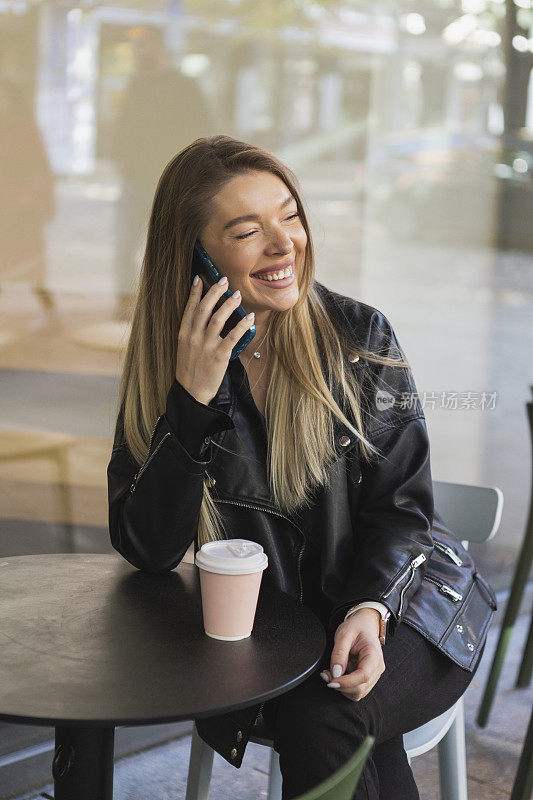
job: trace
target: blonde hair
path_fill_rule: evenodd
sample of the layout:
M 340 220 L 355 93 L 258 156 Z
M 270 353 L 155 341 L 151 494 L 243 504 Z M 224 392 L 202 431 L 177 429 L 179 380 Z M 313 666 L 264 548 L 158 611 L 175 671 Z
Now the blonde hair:
M 411 369 L 400 351 L 392 357 L 367 350 L 349 338 L 349 326 L 336 327 L 316 287 L 312 238 L 296 176 L 272 154 L 259 147 L 222 135 L 197 139 L 174 156 L 166 166 L 157 184 L 151 211 L 135 309 L 120 385 L 118 407 L 123 414 L 124 438 L 133 457 L 140 465 L 146 458 L 155 421 L 165 410 L 168 391 L 174 381 L 179 327 L 190 290 L 190 273 L 194 242 L 211 217 L 213 198 L 230 179 L 249 171 L 266 171 L 279 176 L 296 200 L 301 222 L 308 239 L 299 277 L 299 299 L 289 310 L 270 313 L 269 340 L 273 356 L 271 377 L 266 398 L 265 415 L 268 436 L 267 473 L 274 503 L 286 515 L 308 501 L 314 488 L 328 483 L 328 466 L 336 457 L 333 441 L 334 417 L 341 421 L 357 437 L 362 456 L 368 459 L 371 452 L 379 452 L 364 435 L 364 420 L 370 415 L 357 371 L 346 357 L 359 356 L 366 361 Z M 224 538 L 222 519 L 209 490 L 206 479 L 198 523 L 198 547 L 212 539 Z M 338 405 L 333 394 L 339 390 L 343 408 Z

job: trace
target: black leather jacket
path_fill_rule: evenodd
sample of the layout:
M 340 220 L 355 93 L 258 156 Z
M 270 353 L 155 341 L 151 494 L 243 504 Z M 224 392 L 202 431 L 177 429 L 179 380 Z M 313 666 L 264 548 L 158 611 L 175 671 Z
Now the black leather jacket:
M 412 374 L 395 367 L 347 361 L 347 368 L 359 371 L 361 386 L 374 398 L 372 386 L 390 393 L 398 401 L 380 410 L 369 401 L 367 437 L 383 454 L 369 464 L 359 455 L 356 436 L 340 422 L 334 422 L 334 444 L 338 459 L 330 466 L 331 485 L 314 493 L 312 505 L 289 517 L 278 510 L 271 497 L 266 474 L 266 422 L 253 402 L 245 369 L 238 358 L 230 362 L 217 394 L 208 405 L 200 403 L 175 380 L 168 394 L 166 409 L 155 425 L 147 459 L 140 468 L 124 444 L 120 413 L 108 470 L 109 522 L 112 545 L 136 568 L 158 573 L 176 568 L 194 540 L 205 479 L 223 516 L 228 539 L 244 535 L 262 544 L 270 563 L 262 578 L 313 608 L 331 636 L 350 607 L 365 600 L 381 601 L 390 609 L 389 636 L 402 621 L 412 626 L 463 669 L 475 670 L 497 604 L 493 591 L 477 570 L 472 558 L 434 510 L 428 432 Z M 403 353 L 388 319 L 373 307 L 332 291 L 316 280 L 315 285 L 333 320 L 350 327 L 360 345 L 382 353 Z M 239 767 L 261 705 L 196 721 L 199 734 L 232 765 Z

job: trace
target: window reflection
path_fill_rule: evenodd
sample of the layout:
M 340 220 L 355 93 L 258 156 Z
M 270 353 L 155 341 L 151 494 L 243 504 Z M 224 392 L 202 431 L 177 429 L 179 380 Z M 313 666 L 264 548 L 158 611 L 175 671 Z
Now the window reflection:
M 159 175 L 172 156 L 196 137 L 223 132 L 274 150 L 297 173 L 309 205 L 317 254 L 317 279 L 384 311 L 394 324 L 415 369 L 419 390 L 437 398 L 426 406 L 435 478 L 501 486 L 506 496 L 506 512 L 497 540 L 475 556 L 497 590 L 508 583 L 524 523 L 529 490 L 522 476 L 530 455 L 525 406 L 530 388 L 522 359 L 532 346 L 533 81 L 531 77 L 531 7 L 511 2 L 506 24 L 504 3 L 495 0 L 331 3 L 180 2 L 103 5 L 93 2 L 76 7 L 8 0 L 0 6 L 0 348 L 2 392 L 0 475 L 4 555 L 67 550 L 108 551 L 106 470 L 111 444 L 117 387 L 141 263 L 149 213 Z M 498 397 L 493 408 L 440 404 L 438 398 L 451 393 L 480 396 L 484 392 Z

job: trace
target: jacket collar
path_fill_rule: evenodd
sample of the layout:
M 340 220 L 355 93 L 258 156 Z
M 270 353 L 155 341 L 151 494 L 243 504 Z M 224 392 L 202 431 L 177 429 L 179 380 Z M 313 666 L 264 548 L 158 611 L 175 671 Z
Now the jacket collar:
M 232 378 L 236 381 L 244 368 L 238 357 L 229 363 L 220 386 L 212 402 L 215 407 L 222 407 L 229 408 L 230 416 L 238 399 Z M 351 451 L 357 444 L 358 437 L 343 423 L 335 417 L 333 424 L 333 441 L 336 452 L 339 458 Z M 339 403 L 339 397 L 336 398 Z

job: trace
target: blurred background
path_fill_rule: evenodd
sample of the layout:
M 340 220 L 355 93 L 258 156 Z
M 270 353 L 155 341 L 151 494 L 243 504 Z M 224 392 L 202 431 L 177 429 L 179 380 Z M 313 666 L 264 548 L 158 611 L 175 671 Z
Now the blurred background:
M 196 0 L 139 0 L 99 3 L 95 0 L 0 0 L 0 476 L 1 556 L 64 551 L 113 552 L 108 542 L 106 476 L 114 428 L 118 380 L 157 177 L 171 157 L 196 137 L 222 132 L 268 148 L 297 173 L 307 202 L 317 254 L 316 277 L 331 288 L 377 307 L 388 316 L 412 365 L 429 427 L 434 479 L 501 486 L 506 500 L 498 537 L 473 554 L 497 592 L 508 587 L 525 526 L 530 490 L 531 444 L 525 409 L 533 379 L 533 10 L 531 0 Z M 39 729 L 5 725 L 26 744 Z

